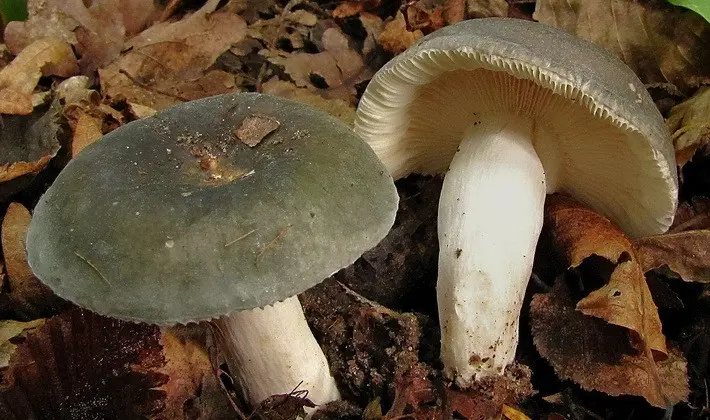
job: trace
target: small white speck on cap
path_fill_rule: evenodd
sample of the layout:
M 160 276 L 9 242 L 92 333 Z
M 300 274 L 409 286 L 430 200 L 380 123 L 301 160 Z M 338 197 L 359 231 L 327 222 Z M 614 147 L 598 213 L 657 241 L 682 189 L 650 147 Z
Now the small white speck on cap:
M 165 246 L 168 248 L 173 248 L 175 244 L 174 240 L 170 239 L 169 239 L 165 242 Z

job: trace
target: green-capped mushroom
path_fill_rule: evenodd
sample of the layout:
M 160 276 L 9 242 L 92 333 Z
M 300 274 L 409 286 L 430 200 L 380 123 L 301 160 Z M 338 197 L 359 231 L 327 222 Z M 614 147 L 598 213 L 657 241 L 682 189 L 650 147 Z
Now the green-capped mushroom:
M 384 237 L 394 221 L 398 200 L 392 179 L 371 149 L 344 124 L 305 105 L 261 94 L 228 94 L 181 104 L 117 129 L 85 149 L 67 165 L 36 206 L 27 237 L 29 262 L 36 275 L 60 296 L 95 312 L 126 320 L 168 325 L 213 319 L 231 371 L 252 405 L 273 394 L 288 393 L 298 386 L 309 391 L 308 397 L 318 405 L 340 397 L 324 356 L 309 329 L 296 295 L 350 264 Z

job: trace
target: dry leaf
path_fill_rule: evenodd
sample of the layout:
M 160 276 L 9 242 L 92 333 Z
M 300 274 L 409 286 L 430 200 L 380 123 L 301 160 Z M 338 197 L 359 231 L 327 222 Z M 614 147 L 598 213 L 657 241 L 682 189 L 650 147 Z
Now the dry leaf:
M 686 163 L 691 160 L 697 149 L 710 144 L 710 87 L 702 87 L 697 91 L 693 97 L 673 107 L 671 110 L 667 120 L 667 127 L 671 133 L 676 153 L 676 161 L 679 166 L 683 166 Z
M 309 105 L 319 109 L 344 122 L 350 126 L 353 126 L 355 115 L 355 107 L 340 99 L 326 99 L 304 88 L 299 88 L 291 83 L 273 78 L 262 85 L 262 93 L 278 96 L 289 99 Z
M 659 2 L 618 0 L 599 0 L 593 1 L 571 0 L 538 0 L 533 17 L 540 22 L 564 29 L 582 38 L 592 41 L 618 56 L 630 66 L 645 84 L 670 82 L 686 93 L 692 89 L 710 81 L 710 25 L 695 13 Z
M 160 411 L 163 407 L 165 394 L 155 388 L 167 382 L 167 377 L 158 371 L 165 363 L 159 339 L 160 331 L 158 327 L 106 318 L 80 309 L 74 309 L 50 319 L 18 345 L 0 385 L 0 418 L 8 420 L 54 418 L 69 419 L 144 418 Z
M 76 45 L 77 41 L 73 31 L 79 26 L 78 22 L 58 9 L 62 0 L 28 0 L 27 4 L 28 12 L 28 19 L 25 21 L 17 21 L 9 22 L 5 28 L 4 35 L 4 40 L 11 52 L 16 55 L 18 54 L 27 46 L 38 39 L 46 37 L 58 38 L 72 45 Z
M 44 324 L 45 319 L 37 319 L 29 322 L 20 322 L 12 320 L 4 320 L 0 321 L 0 372 L 3 372 L 9 365 L 10 358 L 14 353 L 17 346 L 16 342 L 18 337 L 24 338 L 29 333 Z
M 667 233 L 676 233 L 688 230 L 710 229 L 710 198 L 702 196 L 695 196 L 688 202 L 683 202 L 679 204 L 672 225 Z
M 656 357 L 663 358 L 666 351 L 665 337 L 662 333 L 657 308 L 653 301 L 640 265 L 636 257 L 631 243 L 620 230 L 607 219 L 570 198 L 558 194 L 548 196 L 545 205 L 545 228 L 552 239 L 554 246 L 565 258 L 570 267 L 579 267 L 585 259 L 594 255 L 605 259 L 613 265 L 613 271 L 607 283 L 591 293 L 577 303 L 577 309 L 587 315 L 600 318 L 612 324 L 627 328 L 637 334 L 641 341 L 641 349 L 648 345 L 655 353 Z
M 3 255 L 8 278 L 9 290 L 4 296 L 9 300 L 10 309 L 23 314 L 25 318 L 33 318 L 37 316 L 49 314 L 54 309 L 60 306 L 60 301 L 51 291 L 35 277 L 27 261 L 26 242 L 26 236 L 31 217 L 29 211 L 19 203 L 11 203 L 8 207 L 4 218 L 2 222 L 1 239 Z
M 659 235 L 636 239 L 633 243 L 637 250 L 637 255 L 645 272 L 666 265 L 686 281 L 710 283 L 710 230 L 694 230 L 671 234 Z
M 408 31 L 407 24 L 405 18 L 402 12 L 398 11 L 394 19 L 386 24 L 379 36 L 379 42 L 384 49 L 389 52 L 395 54 L 399 54 L 411 46 L 415 41 L 423 36 L 422 30 Z
M 202 346 L 190 338 L 178 337 L 171 328 L 163 331 L 161 339 L 166 362 L 159 371 L 168 377 L 168 381 L 157 389 L 165 393 L 165 408 L 153 418 L 157 420 L 190 419 L 209 419 L 213 420 L 234 418 L 234 413 L 226 394 L 223 390 L 218 377 L 213 371 L 208 355 Z
M 59 143 L 57 137 L 60 127 L 57 122 L 59 106 L 52 106 L 45 112 L 37 110 L 28 116 L 2 116 L 2 128 L 0 132 L 0 182 L 11 180 L 20 176 L 41 170 L 59 150 Z
M 333 17 L 338 18 L 345 18 L 349 17 L 354 16 L 362 12 L 367 11 L 375 10 L 380 4 L 381 0 L 357 0 L 353 1 L 344 1 L 337 6 L 331 13 Z
M 509 3 L 505 0 L 466 0 L 468 15 L 472 18 L 497 17 L 507 17 L 508 15 Z
M 75 74 L 78 70 L 76 60 L 70 45 L 58 38 L 41 38 L 29 45 L 8 65 L 0 71 L 0 113 L 6 114 L 25 115 L 33 111 L 32 94 L 44 70 L 51 66 L 51 74 L 67 77 Z
M 553 367 L 560 378 L 572 380 L 587 390 L 596 390 L 615 396 L 624 394 L 641 396 L 654 406 L 663 408 L 687 399 L 689 393 L 685 360 L 679 351 L 672 348 L 666 361 L 657 364 L 647 352 L 639 352 L 629 338 L 628 330 L 607 323 L 597 318 L 586 316 L 575 309 L 575 302 L 567 285 L 567 278 L 559 277 L 550 293 L 534 295 L 531 304 L 530 317 L 534 343 L 539 352 Z
M 242 121 L 241 125 L 236 130 L 235 134 L 240 141 L 252 148 L 256 146 L 267 136 L 274 131 L 280 126 L 280 122 L 272 117 L 261 115 L 250 115 Z
M 159 110 L 179 102 L 227 92 L 234 90 L 233 77 L 221 72 L 207 72 L 219 55 L 244 38 L 246 33 L 246 22 L 238 15 L 221 11 L 213 12 L 217 2 L 209 1 L 203 8 L 179 21 L 154 25 L 132 39 L 126 45 L 130 50 L 108 66 L 99 70 L 103 95 L 114 97 L 124 97 L 130 102 L 138 103 Z
M 101 138 L 103 135 L 101 128 L 101 119 L 93 116 L 81 110 L 77 111 L 77 118 L 73 128 L 73 135 L 71 141 L 71 156 L 74 157 L 90 144 Z

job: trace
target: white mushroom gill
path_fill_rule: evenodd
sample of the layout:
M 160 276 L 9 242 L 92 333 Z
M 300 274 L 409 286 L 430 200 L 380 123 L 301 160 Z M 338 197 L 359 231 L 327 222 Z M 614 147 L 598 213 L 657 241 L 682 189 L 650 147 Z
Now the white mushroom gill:
M 307 323 L 298 297 L 294 296 L 285 300 L 263 308 L 243 311 L 213 320 L 217 339 L 225 357 L 232 377 L 245 398 L 254 408 L 265 399 L 276 394 L 288 394 L 295 390 L 308 390 L 307 398 L 318 405 L 341 399 L 324 354 L 315 339 Z
M 440 248 L 437 294 L 442 334 L 441 355 L 446 375 L 465 388 L 478 377 L 499 374 L 513 361 L 518 340 L 518 320 L 542 223 L 545 193 L 566 191 L 620 225 L 631 237 L 664 232 L 672 220 L 672 212 L 658 212 L 658 208 L 674 209 L 674 182 L 671 171 L 640 132 L 628 121 L 612 114 L 611 108 L 595 103 L 583 90 L 583 83 L 511 60 L 483 56 L 466 50 L 428 51 L 415 54 L 376 74 L 360 101 L 354 130 L 367 141 L 396 179 L 412 173 L 446 173 L 439 205 L 438 225 Z

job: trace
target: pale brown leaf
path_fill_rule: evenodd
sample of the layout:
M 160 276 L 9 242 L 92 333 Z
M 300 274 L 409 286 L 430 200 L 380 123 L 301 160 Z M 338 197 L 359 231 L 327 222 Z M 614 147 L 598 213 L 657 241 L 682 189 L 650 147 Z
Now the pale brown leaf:
M 686 93 L 690 90 L 710 81 L 710 25 L 695 13 L 657 1 L 599 0 L 592 1 L 574 0 L 538 0 L 533 17 L 540 22 L 564 29 L 580 37 L 591 41 L 614 53 L 631 67 L 644 83 L 655 83 L 670 82 Z
M 666 265 L 684 280 L 693 282 L 710 283 L 710 230 L 695 230 L 671 234 L 659 235 L 636 239 L 634 243 L 638 257 L 645 271 L 651 270 Z
M 472 18 L 497 17 L 508 17 L 509 4 L 504 0 L 466 0 L 467 9 L 468 15 Z
M 679 166 L 683 166 L 686 163 L 691 160 L 697 149 L 710 144 L 710 87 L 702 87 L 697 91 L 693 97 L 673 107 L 671 110 L 667 120 L 667 127 L 671 133 L 676 153 L 676 161 Z
M 31 218 L 29 211 L 19 203 L 11 203 L 2 221 L 0 236 L 4 260 L 9 282 L 9 291 L 7 295 L 14 309 L 25 314 L 35 315 L 46 312 L 58 304 L 58 300 L 48 288 L 35 277 L 27 261 L 26 240 L 27 232 Z
M 640 265 L 637 260 L 631 242 L 624 236 L 623 232 L 607 219 L 570 198 L 557 194 L 547 197 L 545 209 L 545 228 L 549 233 L 557 250 L 564 256 L 570 267 L 577 267 L 586 259 L 594 255 L 604 258 L 615 266 L 608 283 L 593 292 L 577 303 L 577 309 L 583 313 L 603 319 L 609 323 L 629 329 L 639 336 L 642 342 L 642 349 L 646 346 L 657 352 L 656 357 L 663 358 L 666 351 L 665 338 L 661 330 L 661 325 L 656 306 L 653 301 Z
M 326 99 L 304 88 L 297 88 L 294 84 L 274 78 L 268 81 L 262 85 L 262 93 L 279 96 L 309 105 L 319 109 L 342 121 L 351 126 L 353 125 L 355 116 L 355 107 L 340 99 L 335 98 L 331 99 Z
M 151 27 L 132 39 L 126 46 L 129 51 L 106 67 L 98 70 L 103 94 L 113 97 L 123 97 L 131 102 L 138 103 L 159 110 L 176 103 L 231 91 L 235 88 L 233 77 L 220 70 L 207 71 L 220 55 L 246 36 L 246 23 L 239 15 L 220 11 L 211 12 L 216 2 L 208 2 L 202 9 L 176 22 L 164 22 Z
M 55 74 L 66 77 L 75 74 L 78 70 L 77 63 L 70 45 L 58 38 L 41 38 L 28 46 L 8 65 L 0 71 L 0 113 L 8 114 L 23 115 L 31 113 L 33 108 L 32 101 L 32 94 L 42 74 L 42 70 L 52 66 L 51 74 Z
M 407 24 L 405 18 L 401 11 L 398 11 L 394 20 L 387 22 L 379 36 L 379 42 L 384 49 L 389 52 L 394 54 L 398 54 L 402 52 L 412 45 L 415 41 L 423 36 L 422 30 L 408 31 Z
M 9 340 L 19 337 L 25 337 L 28 333 L 33 331 L 44 323 L 45 319 L 42 318 L 27 322 L 22 322 L 11 320 L 4 320 L 0 321 L 0 372 L 8 367 L 10 359 L 16 348 L 16 344 L 15 344 Z

